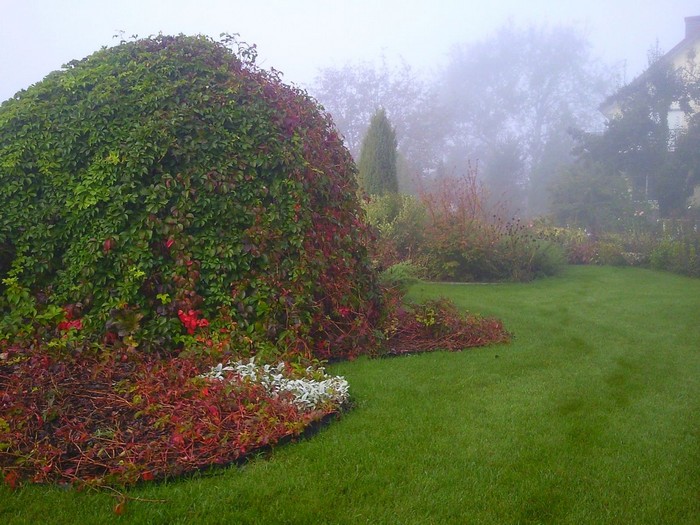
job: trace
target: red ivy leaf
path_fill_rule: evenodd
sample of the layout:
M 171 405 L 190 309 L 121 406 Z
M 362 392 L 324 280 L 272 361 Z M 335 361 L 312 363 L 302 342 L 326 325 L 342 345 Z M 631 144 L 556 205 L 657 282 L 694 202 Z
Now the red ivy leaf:
M 171 442 L 177 447 L 183 447 L 184 445 L 184 438 L 178 433 L 174 433 L 171 438 Z
M 210 415 L 216 420 L 220 420 L 220 413 L 218 407 L 214 405 L 209 405 L 208 404 L 207 409 Z
M 82 322 L 81 318 L 76 320 L 64 321 L 58 324 L 58 329 L 62 331 L 67 331 L 73 329 L 78 330 L 82 330 Z
M 16 490 L 18 484 L 19 478 L 19 476 L 16 471 L 9 471 L 4 477 L 4 483 L 8 486 L 13 490 Z

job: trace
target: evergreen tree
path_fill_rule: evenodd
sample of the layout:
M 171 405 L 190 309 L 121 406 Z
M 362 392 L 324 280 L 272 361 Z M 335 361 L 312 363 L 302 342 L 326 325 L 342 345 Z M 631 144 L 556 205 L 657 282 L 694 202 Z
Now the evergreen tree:
M 359 183 L 362 190 L 371 195 L 379 195 L 398 192 L 397 167 L 397 141 L 395 132 L 388 119 L 384 109 L 378 109 L 371 120 L 370 125 L 363 141 L 359 163 Z

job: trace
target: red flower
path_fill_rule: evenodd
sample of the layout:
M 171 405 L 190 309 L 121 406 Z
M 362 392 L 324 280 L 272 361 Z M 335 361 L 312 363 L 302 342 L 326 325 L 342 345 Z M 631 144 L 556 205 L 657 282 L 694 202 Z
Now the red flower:
M 76 320 L 70 320 L 64 321 L 58 324 L 58 329 L 62 331 L 67 331 L 73 329 L 78 330 L 82 329 L 82 322 L 81 318 Z
M 343 317 L 347 317 L 353 311 L 348 307 L 339 307 L 338 310 L 339 314 Z
M 170 249 L 174 243 L 174 239 L 170 238 L 166 241 L 166 243 L 165 244 L 168 249 Z
M 187 333 L 191 335 L 194 334 L 196 328 L 201 327 L 205 327 L 209 326 L 209 322 L 206 318 L 199 319 L 198 317 L 200 313 L 199 311 L 191 310 L 185 313 L 182 309 L 178 311 L 178 316 L 180 320 L 185 327 L 187 331 Z

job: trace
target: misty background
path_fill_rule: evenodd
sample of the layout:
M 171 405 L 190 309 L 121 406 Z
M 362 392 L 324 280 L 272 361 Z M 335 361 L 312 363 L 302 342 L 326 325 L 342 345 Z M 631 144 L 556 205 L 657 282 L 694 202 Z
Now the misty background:
M 306 1 L 158 0 L 94 1 L 0 0 L 0 100 L 8 99 L 66 63 L 131 38 L 159 34 L 204 34 L 217 39 L 221 33 L 240 34 L 240 40 L 257 45 L 259 67 L 280 70 L 284 81 L 301 86 L 320 101 L 332 115 L 356 160 L 371 116 L 378 107 L 383 107 L 396 130 L 399 146 L 399 183 L 403 192 L 415 192 L 421 184 L 442 174 L 458 173 L 476 165 L 495 202 L 504 203 L 515 214 L 532 216 L 548 212 L 548 190 L 556 173 L 571 160 L 571 129 L 602 131 L 603 119 L 597 108 L 605 98 L 647 68 L 649 53 L 664 53 L 684 38 L 684 17 L 700 14 L 696 1 L 529 1 L 510 0 L 493 2 L 404 0 Z

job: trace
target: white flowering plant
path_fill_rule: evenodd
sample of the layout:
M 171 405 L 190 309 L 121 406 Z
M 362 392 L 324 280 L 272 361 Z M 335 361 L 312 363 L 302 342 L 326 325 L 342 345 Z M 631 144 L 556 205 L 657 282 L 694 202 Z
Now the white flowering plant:
M 240 380 L 260 384 L 273 397 L 279 397 L 286 394 L 290 395 L 294 405 L 303 410 L 315 410 L 331 405 L 338 408 L 346 404 L 349 400 L 349 385 L 345 377 L 327 375 L 323 367 L 308 367 L 300 372 L 290 370 L 283 361 L 275 365 L 256 363 L 254 356 L 247 361 L 230 361 L 226 364 L 220 363 L 201 376 L 210 380 L 230 381 Z

